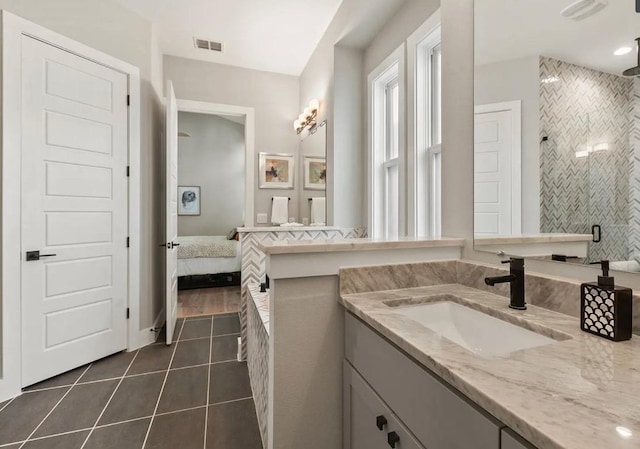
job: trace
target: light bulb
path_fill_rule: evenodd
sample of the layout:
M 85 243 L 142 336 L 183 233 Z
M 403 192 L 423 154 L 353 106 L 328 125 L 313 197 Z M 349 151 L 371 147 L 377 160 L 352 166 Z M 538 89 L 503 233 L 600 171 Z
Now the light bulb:
M 312 111 L 316 111 L 319 110 L 319 100 L 317 99 L 312 99 L 309 104 L 309 106 Z

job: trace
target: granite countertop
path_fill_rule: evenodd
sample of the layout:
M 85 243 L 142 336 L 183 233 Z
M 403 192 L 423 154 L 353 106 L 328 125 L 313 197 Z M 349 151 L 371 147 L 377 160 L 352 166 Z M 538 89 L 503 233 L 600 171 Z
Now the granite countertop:
M 485 245 L 508 244 L 523 244 L 540 243 L 563 242 L 591 242 L 593 239 L 593 235 L 589 234 L 578 234 L 556 233 L 549 233 L 545 234 L 537 234 L 514 236 L 508 236 L 486 237 L 478 236 L 474 238 L 474 243 L 480 246 Z
M 346 308 L 414 358 L 425 367 L 438 375 L 473 401 L 540 449 L 623 449 L 640 447 L 640 338 L 636 336 L 629 341 L 616 343 L 582 332 L 577 318 L 529 305 L 525 312 L 508 309 L 508 298 L 456 284 L 435 286 L 342 295 L 341 302 Z M 429 297 L 454 294 L 465 305 L 538 332 L 557 340 L 554 344 L 515 352 L 501 358 L 482 358 L 438 335 L 414 321 L 394 312 L 394 307 L 429 302 Z
M 456 247 L 462 247 L 464 244 L 464 239 L 443 237 L 434 239 L 418 238 L 412 238 L 386 239 L 373 239 L 369 238 L 349 239 L 311 240 L 287 240 L 272 242 L 263 242 L 259 243 L 259 247 L 265 254 L 288 254 L 332 252 L 356 250 L 373 250 L 419 248 Z

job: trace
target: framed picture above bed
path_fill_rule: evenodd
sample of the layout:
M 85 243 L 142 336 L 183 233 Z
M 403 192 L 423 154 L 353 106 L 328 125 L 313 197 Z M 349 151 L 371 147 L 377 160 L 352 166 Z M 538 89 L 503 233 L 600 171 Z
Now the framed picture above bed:
M 279 154 L 259 153 L 259 185 L 261 189 L 294 189 L 294 155 Z
M 200 207 L 201 203 L 200 190 L 200 186 L 178 186 L 178 216 L 197 216 L 201 215 L 201 211 Z
M 309 190 L 326 190 L 326 159 L 317 157 L 304 157 L 304 189 Z

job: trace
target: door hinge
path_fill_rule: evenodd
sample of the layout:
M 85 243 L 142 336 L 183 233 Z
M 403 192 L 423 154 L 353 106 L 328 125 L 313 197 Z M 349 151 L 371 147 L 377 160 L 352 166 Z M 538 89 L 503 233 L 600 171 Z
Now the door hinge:
M 130 317 L 130 308 L 127 308 L 126 311 L 126 318 L 129 319 Z
M 130 246 L 130 237 L 127 237 L 126 240 L 126 247 L 129 248 Z
M 126 98 L 127 102 L 127 106 L 130 106 L 130 95 L 127 95 L 127 100 Z
M 127 166 L 126 169 L 126 176 L 129 177 L 130 177 L 130 166 Z

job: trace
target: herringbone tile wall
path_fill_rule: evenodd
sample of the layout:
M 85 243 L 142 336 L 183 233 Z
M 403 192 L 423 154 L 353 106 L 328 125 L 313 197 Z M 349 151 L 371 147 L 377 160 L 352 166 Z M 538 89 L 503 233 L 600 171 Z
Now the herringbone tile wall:
M 640 78 L 634 78 L 631 99 L 631 113 L 630 138 L 631 152 L 630 156 L 631 160 L 630 175 L 630 199 L 629 203 L 630 215 L 629 238 L 629 259 L 640 259 Z
M 240 232 L 241 249 L 242 253 L 241 280 L 242 295 L 241 299 L 240 314 L 242 342 L 242 347 L 241 351 L 243 360 L 246 360 L 247 348 L 247 315 L 248 285 L 252 283 L 259 283 L 264 282 L 266 271 L 266 255 L 259 249 L 258 244 L 262 242 L 271 242 L 287 240 L 316 240 L 362 238 L 367 236 L 367 228 L 346 228 L 331 230 L 311 230 L 306 229 L 291 231 Z
M 540 126 L 541 138 L 547 136 L 549 141 L 541 144 L 540 170 L 541 174 L 541 232 L 590 233 L 592 225 L 597 224 L 602 227 L 602 242 L 590 244 L 589 259 L 594 261 L 606 258 L 613 260 L 629 260 L 629 220 L 634 216 L 629 206 L 632 193 L 630 179 L 634 174 L 640 179 L 640 168 L 630 170 L 632 125 L 638 126 L 633 119 L 632 106 L 633 81 L 622 77 L 593 70 L 550 58 L 540 57 Z M 609 151 L 593 152 L 587 157 L 576 157 L 576 152 L 603 143 L 609 144 Z M 638 212 L 635 219 L 640 220 L 640 190 L 635 183 Z M 640 229 L 640 222 L 631 228 Z M 640 148 L 638 148 L 638 161 L 640 161 Z M 640 248 L 640 238 L 635 240 Z

